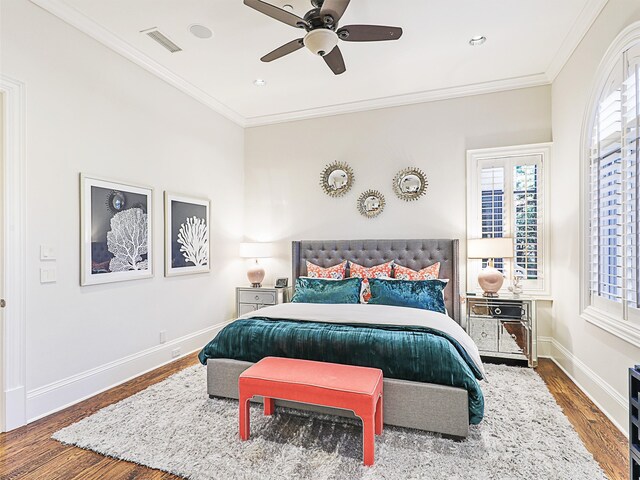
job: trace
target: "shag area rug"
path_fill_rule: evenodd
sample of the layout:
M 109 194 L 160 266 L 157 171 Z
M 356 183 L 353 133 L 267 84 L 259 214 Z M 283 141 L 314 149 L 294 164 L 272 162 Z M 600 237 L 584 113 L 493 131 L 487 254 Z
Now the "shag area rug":
M 591 480 L 606 479 L 604 473 L 584 446 L 539 376 L 533 370 L 499 365 L 486 365 L 488 382 L 481 382 L 486 400 L 486 417 L 480 425 L 471 427 L 470 437 L 463 441 L 456 441 L 426 432 L 385 426 L 383 435 L 376 438 L 375 466 L 362 467 L 362 438 L 360 421 L 280 409 L 271 417 L 263 417 L 261 407 L 255 405 L 251 411 L 251 440 L 242 443 L 238 437 L 238 401 L 207 398 L 206 391 L 206 368 L 199 365 L 186 369 L 170 378 L 55 433 L 52 437 L 62 442 L 192 479 L 208 479 L 304 479 L 313 480 L 346 479 L 456 479 L 465 480 L 552 479 Z

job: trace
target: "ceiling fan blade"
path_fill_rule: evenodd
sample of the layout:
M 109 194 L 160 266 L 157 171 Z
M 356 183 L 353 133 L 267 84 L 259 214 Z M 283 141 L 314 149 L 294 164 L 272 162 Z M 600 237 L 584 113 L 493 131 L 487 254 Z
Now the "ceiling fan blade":
M 303 39 L 297 39 L 287 43 L 277 48 L 271 52 L 261 58 L 261 62 L 270 62 L 286 55 L 292 53 L 296 51 L 304 46 Z
M 335 23 L 339 23 L 338 22 L 343 15 L 351 0 L 325 0 L 321 8 L 320 12 L 321 16 L 330 15 L 333 19 Z
M 337 32 L 339 38 L 345 41 L 357 42 L 378 41 L 396 40 L 401 37 L 403 32 L 402 28 L 397 27 L 370 25 L 350 25 L 340 28 Z
M 323 56 L 323 58 L 328 65 L 336 76 L 345 72 L 346 68 L 343 57 L 340 50 L 337 45 L 330 53 Z
M 244 0 L 244 4 L 264 14 L 291 26 L 298 28 L 303 28 L 308 26 L 307 22 L 303 19 L 292 13 L 260 0 Z

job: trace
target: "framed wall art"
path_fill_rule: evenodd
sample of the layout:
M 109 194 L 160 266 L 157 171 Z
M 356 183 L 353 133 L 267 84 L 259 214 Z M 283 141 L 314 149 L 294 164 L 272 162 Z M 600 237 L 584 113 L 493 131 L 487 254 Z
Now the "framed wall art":
M 81 243 L 81 270 L 80 281 L 83 286 L 153 277 L 152 233 L 153 190 L 149 187 L 109 180 L 81 173 L 80 177 Z
M 165 201 L 165 276 L 210 272 L 210 201 L 206 199 L 194 198 L 165 191 L 164 197 Z

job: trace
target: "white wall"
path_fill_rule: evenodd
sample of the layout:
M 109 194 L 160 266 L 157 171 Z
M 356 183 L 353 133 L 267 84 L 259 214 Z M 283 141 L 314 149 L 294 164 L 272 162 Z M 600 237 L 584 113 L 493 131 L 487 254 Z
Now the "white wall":
M 242 271 L 237 255 L 237 244 L 242 235 L 244 130 L 26 0 L 2 0 L 0 36 L 2 74 L 26 83 L 27 109 L 27 374 L 28 418 L 33 418 L 171 359 L 170 349 L 181 347 L 183 352 L 199 347 L 213 335 L 212 327 L 231 318 L 234 313 L 234 285 L 241 281 Z M 153 279 L 86 287 L 79 287 L 79 172 L 85 172 L 148 185 L 155 188 L 154 208 L 155 274 Z M 163 214 L 162 195 L 164 189 L 211 198 L 212 202 L 212 274 L 163 278 Z M 39 281 L 39 250 L 41 243 L 57 248 L 57 283 L 42 285 Z M 159 330 L 166 330 L 169 344 L 159 348 Z
M 555 357 L 565 368 L 625 431 L 627 423 L 626 397 L 627 391 L 627 369 L 640 361 L 640 349 L 596 327 L 580 317 L 580 231 L 579 172 L 584 166 L 580 165 L 581 131 L 585 113 L 598 66 L 610 44 L 624 27 L 640 18 L 640 4 L 635 0 L 610 0 L 597 20 L 554 82 L 552 91 L 554 148 L 554 159 L 551 171 L 551 217 L 553 238 L 551 251 L 552 255 L 554 296 L 553 312 L 555 345 L 553 351 Z
M 252 128 L 246 130 L 245 157 L 246 172 L 245 231 L 248 237 L 265 241 L 277 241 L 280 247 L 279 258 L 266 263 L 268 280 L 278 276 L 290 276 L 290 241 L 296 239 L 427 238 L 466 238 L 466 149 L 473 149 L 551 141 L 550 87 L 538 87 L 491 94 Z M 356 185 L 343 198 L 332 198 L 324 194 L 319 184 L 320 174 L 325 165 L 335 160 L 346 161 L 353 167 Z M 426 174 L 430 183 L 426 195 L 417 201 L 407 203 L 397 198 L 392 190 L 392 180 L 397 171 L 408 166 L 420 167 Z M 386 198 L 386 209 L 378 218 L 368 219 L 360 215 L 356 208 L 356 200 L 360 193 L 370 188 L 380 190 Z

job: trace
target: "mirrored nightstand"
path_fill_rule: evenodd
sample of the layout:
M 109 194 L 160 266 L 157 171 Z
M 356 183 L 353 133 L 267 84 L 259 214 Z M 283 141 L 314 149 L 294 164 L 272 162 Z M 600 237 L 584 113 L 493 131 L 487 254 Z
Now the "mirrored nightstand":
M 481 356 L 527 361 L 529 367 L 536 367 L 538 363 L 537 348 L 537 333 L 536 298 L 521 296 L 517 297 L 503 296 L 495 298 L 490 298 L 479 296 L 466 296 L 466 303 L 467 320 L 466 325 L 467 332 L 477 345 Z

